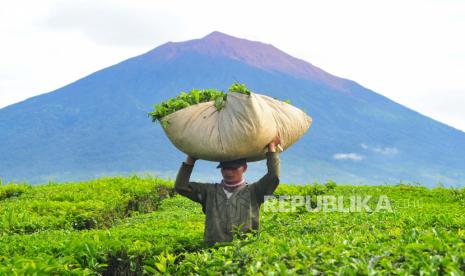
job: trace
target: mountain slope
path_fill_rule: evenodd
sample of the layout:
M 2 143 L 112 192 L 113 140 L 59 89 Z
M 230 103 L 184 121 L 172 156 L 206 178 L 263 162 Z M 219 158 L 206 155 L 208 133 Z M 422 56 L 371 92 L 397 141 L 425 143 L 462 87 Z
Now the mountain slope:
M 83 179 L 99 175 L 138 172 L 149 172 L 174 177 L 184 156 L 166 138 L 160 126 L 152 123 L 147 115 L 153 104 L 193 88 L 217 88 L 226 90 L 233 81 L 244 83 L 254 91 L 283 99 L 290 98 L 292 104 L 306 111 L 313 119 L 313 125 L 305 136 L 281 156 L 283 182 L 308 182 L 331 179 L 341 182 L 380 183 L 398 181 L 419 181 L 427 185 L 442 183 L 446 185 L 460 185 L 465 183 L 465 133 L 417 113 L 351 81 L 334 76 L 308 63 L 290 56 L 270 45 L 232 37 L 218 32 L 213 32 L 203 38 L 184 42 L 166 43 L 146 53 L 98 71 L 59 89 L 4 108 L 0 110 L 0 177 L 6 180 L 27 180 L 33 183 L 54 180 Z M 211 181 L 218 180 L 220 175 L 211 162 L 201 161 L 194 172 L 193 178 Z M 246 176 L 251 180 L 266 172 L 264 162 L 253 163 Z

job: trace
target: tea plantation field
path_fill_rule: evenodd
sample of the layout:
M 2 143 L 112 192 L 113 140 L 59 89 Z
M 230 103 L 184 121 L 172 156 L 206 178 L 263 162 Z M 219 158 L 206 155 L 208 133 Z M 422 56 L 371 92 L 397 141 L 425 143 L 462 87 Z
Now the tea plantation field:
M 415 185 L 354 186 L 337 184 L 330 182 L 322 184 L 290 185 L 280 184 L 274 195 L 290 196 L 281 202 L 274 201 L 272 208 L 262 205 L 259 235 L 247 235 L 230 242 L 206 248 L 203 243 L 204 216 L 200 205 L 176 194 L 173 188 L 173 182 L 165 179 L 133 176 L 127 177 L 102 178 L 80 183 L 50 183 L 38 186 L 22 184 L 0 184 L 0 275 L 131 275 L 174 274 L 208 275 L 225 274 L 254 274 L 265 275 L 314 274 L 370 275 L 375 274 L 406 275 L 465 275 L 465 189 L 437 187 L 430 189 Z M 330 209 L 311 211 L 304 204 L 289 212 L 289 204 L 297 198 L 291 195 L 308 196 L 310 207 L 315 208 L 322 197 L 327 203 L 334 199 L 343 206 L 343 210 Z M 353 196 L 369 196 L 373 198 L 365 204 L 372 210 L 347 208 Z M 390 209 L 375 210 L 380 197 L 388 199 Z

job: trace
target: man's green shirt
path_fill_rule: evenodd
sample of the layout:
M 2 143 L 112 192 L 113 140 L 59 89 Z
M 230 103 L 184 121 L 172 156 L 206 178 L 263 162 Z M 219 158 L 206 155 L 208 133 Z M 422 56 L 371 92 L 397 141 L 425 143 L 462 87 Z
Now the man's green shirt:
M 204 240 L 208 245 L 212 245 L 216 242 L 225 242 L 232 241 L 233 237 L 232 229 L 239 228 L 243 232 L 247 232 L 259 229 L 259 218 L 260 206 L 264 201 L 265 196 L 272 195 L 279 183 L 280 167 L 279 154 L 276 152 L 266 152 L 268 172 L 258 181 L 251 184 L 247 183 L 241 186 L 234 191 L 230 198 L 227 197 L 222 186 L 218 183 L 202 183 L 189 181 L 194 166 L 183 162 L 177 175 L 175 185 L 175 190 L 180 194 L 202 205 L 202 210 L 205 215 L 205 223 Z

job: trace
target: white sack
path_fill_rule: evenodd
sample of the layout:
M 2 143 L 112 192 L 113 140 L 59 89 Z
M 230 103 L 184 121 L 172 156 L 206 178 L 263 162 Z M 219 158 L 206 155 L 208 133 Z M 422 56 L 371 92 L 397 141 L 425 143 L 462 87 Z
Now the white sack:
M 212 161 L 224 161 L 245 158 L 249 161 L 258 161 L 266 158 L 266 150 L 268 143 L 272 141 L 278 130 L 281 138 L 281 147 L 285 150 L 299 139 L 308 129 L 313 120 L 301 110 L 291 105 L 264 95 L 253 93 L 249 95 L 233 92 L 229 92 L 221 110 L 217 111 L 213 101 L 201 103 L 181 109 L 162 118 L 161 121 L 166 121 L 164 130 L 171 142 L 180 150 L 186 154 L 196 158 Z

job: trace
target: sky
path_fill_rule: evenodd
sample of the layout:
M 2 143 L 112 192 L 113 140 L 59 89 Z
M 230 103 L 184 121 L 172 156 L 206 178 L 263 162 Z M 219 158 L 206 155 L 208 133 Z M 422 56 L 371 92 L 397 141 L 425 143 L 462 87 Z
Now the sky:
M 291 55 L 309 62 L 334 75 L 352 80 L 399 103 L 455 128 L 465 131 L 465 28 L 465 1 L 457 0 L 402 0 L 350 0 L 294 1 L 255 0 L 215 1 L 143 0 L 133 1 L 101 0 L 63 1 L 48 0 L 34 1 L 10 1 L 0 0 L 0 108 L 19 102 L 33 96 L 52 91 L 101 69 L 146 52 L 169 41 L 177 42 L 200 38 L 214 31 L 219 31 L 236 37 L 259 41 L 272 45 Z

